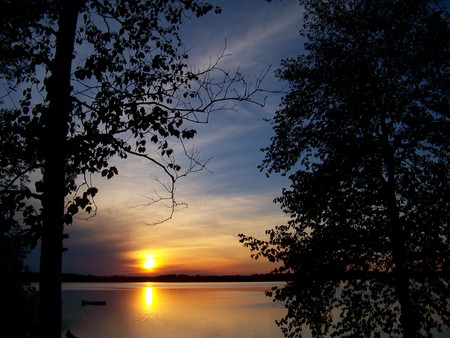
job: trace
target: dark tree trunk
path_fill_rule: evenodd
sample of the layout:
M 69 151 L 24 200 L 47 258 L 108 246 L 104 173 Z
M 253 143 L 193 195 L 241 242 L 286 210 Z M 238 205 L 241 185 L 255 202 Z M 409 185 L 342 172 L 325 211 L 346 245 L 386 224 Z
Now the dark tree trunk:
M 44 121 L 43 144 L 45 157 L 44 180 L 43 223 L 40 264 L 40 306 L 39 310 L 40 334 L 42 338 L 61 338 L 61 283 L 62 261 L 62 250 L 64 207 L 64 200 L 66 192 L 65 181 L 65 174 L 66 156 L 65 152 L 71 106 L 71 86 L 70 82 L 71 68 L 78 11 L 78 1 L 62 1 L 58 21 L 58 29 L 54 61 L 50 69 L 51 75 L 46 84 L 49 106 L 45 113 Z
M 385 199 L 386 203 L 388 220 L 391 231 L 391 242 L 394 267 L 393 271 L 395 284 L 396 295 L 401 307 L 400 319 L 400 323 L 402 327 L 404 338 L 416 338 L 419 327 L 411 298 L 410 289 L 410 278 L 407 267 L 406 260 L 406 248 L 404 240 L 402 220 L 400 218 L 400 213 L 398 207 L 396 193 L 395 160 L 394 152 L 389 142 L 386 130 L 386 126 L 383 126 L 384 133 L 383 147 L 386 172 L 385 191 Z
M 390 197 L 388 212 L 390 215 L 391 239 L 392 250 L 394 266 L 394 275 L 396 295 L 401 307 L 400 320 L 404 338 L 415 338 L 417 333 L 418 324 L 416 320 L 413 304 L 411 301 L 410 288 L 410 279 L 406 263 L 405 254 L 406 250 L 403 238 L 403 229 L 399 215 L 395 197 L 395 190 L 391 189 L 391 185 L 388 180 L 387 185 L 388 193 Z

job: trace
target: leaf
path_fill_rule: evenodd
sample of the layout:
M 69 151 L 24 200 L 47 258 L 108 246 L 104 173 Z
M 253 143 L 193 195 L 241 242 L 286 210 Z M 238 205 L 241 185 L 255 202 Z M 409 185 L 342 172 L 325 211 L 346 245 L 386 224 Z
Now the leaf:
M 94 187 L 89 187 L 91 188 L 87 189 L 87 193 L 93 197 L 96 197 L 94 196 L 98 193 L 98 189 Z
M 72 215 L 76 215 L 74 214 L 78 213 L 78 209 L 79 210 L 77 205 L 73 203 L 71 203 L 68 207 L 67 212 Z
M 72 224 L 73 220 L 73 218 L 71 214 L 66 213 L 64 216 L 64 223 L 69 225 Z
M 186 129 L 182 131 L 182 138 L 186 139 L 190 139 L 194 137 L 197 132 L 197 131 L 193 129 L 189 130 Z

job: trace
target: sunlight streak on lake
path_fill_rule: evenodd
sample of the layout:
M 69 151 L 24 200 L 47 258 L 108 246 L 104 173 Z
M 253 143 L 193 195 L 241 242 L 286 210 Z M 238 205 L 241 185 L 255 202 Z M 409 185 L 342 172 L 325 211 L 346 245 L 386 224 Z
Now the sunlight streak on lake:
M 144 302 L 146 309 L 151 309 L 154 300 L 153 293 L 153 288 L 151 287 L 145 287 L 144 289 L 143 287 L 144 301 Z
M 64 287 L 63 296 L 63 337 L 68 328 L 77 336 L 85 338 L 96 338 L 100 337 L 117 338 L 131 337 L 148 338 L 171 338 L 175 337 L 190 338 L 206 337 L 225 338 L 243 337 L 250 338 L 283 338 L 281 331 L 275 324 L 275 320 L 283 317 L 286 311 L 282 305 L 274 303 L 264 293 L 272 284 L 266 283 L 73 283 Z M 80 306 L 80 299 L 89 300 L 102 300 L 108 303 L 104 306 Z

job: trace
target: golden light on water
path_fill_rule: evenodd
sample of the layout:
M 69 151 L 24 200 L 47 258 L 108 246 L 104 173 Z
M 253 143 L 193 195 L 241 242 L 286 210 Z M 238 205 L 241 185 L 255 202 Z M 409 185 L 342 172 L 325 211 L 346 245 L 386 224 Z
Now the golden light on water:
M 144 303 L 146 308 L 149 309 L 152 307 L 154 301 L 153 288 L 151 287 L 145 287 L 143 290 L 143 295 Z

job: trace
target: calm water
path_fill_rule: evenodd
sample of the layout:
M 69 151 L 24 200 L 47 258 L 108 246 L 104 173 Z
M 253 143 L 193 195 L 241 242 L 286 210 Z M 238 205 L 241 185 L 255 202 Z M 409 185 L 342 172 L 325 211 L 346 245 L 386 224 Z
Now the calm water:
M 68 328 L 79 338 L 195 338 L 233 338 L 237 337 L 256 338 L 283 338 L 281 331 L 276 325 L 274 321 L 283 317 L 286 311 L 282 305 L 272 302 L 263 292 L 276 283 L 63 283 L 63 337 Z M 107 300 L 107 306 L 81 306 L 81 300 Z

